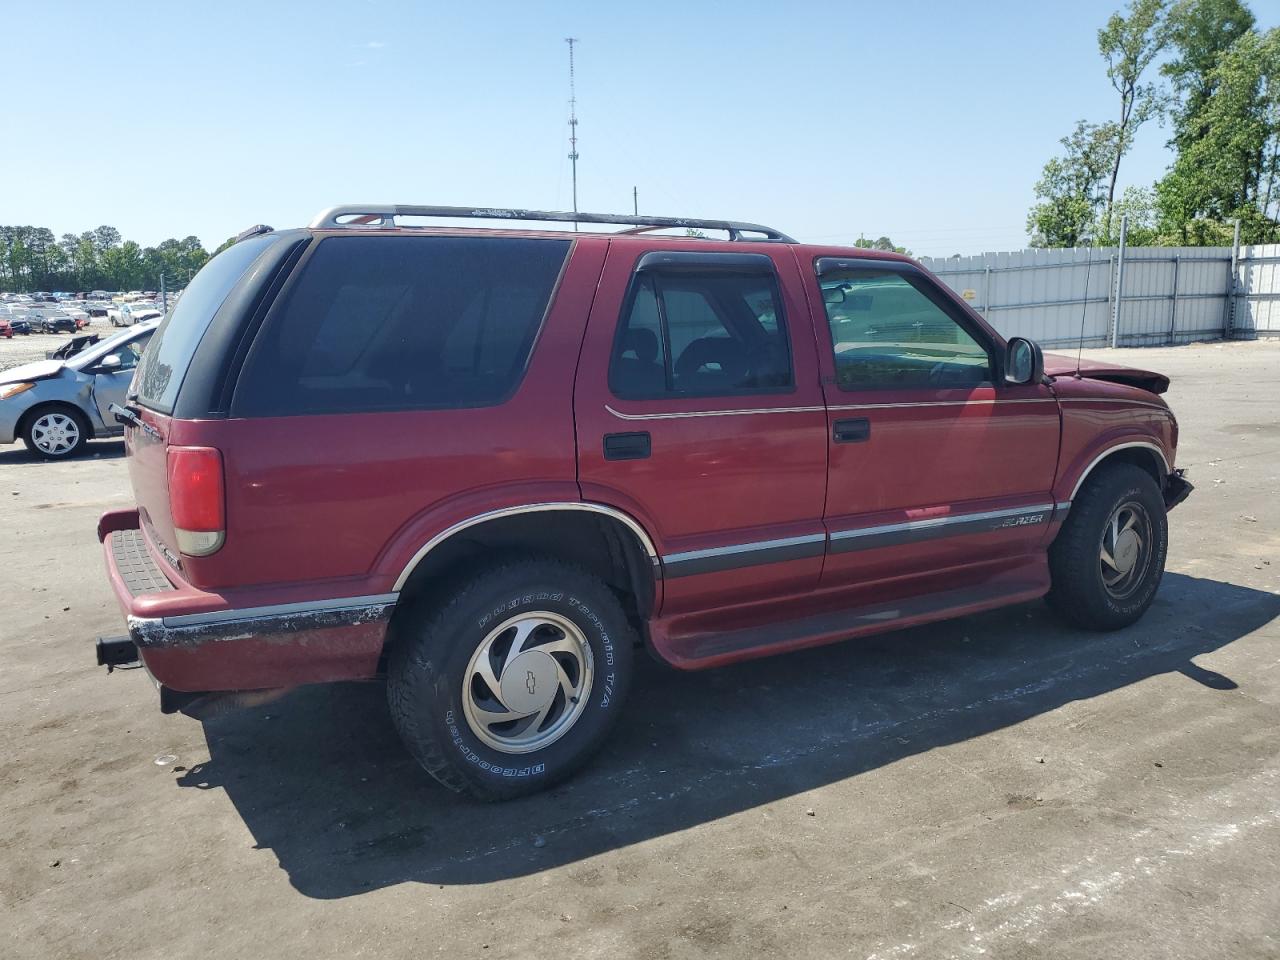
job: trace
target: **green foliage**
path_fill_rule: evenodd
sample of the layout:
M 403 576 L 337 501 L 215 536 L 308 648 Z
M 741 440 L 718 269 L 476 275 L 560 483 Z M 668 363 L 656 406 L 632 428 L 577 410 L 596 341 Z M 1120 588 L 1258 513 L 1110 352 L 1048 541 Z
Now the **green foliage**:
M 856 248 L 877 250 L 881 251 L 892 252 L 909 256 L 911 255 L 911 251 L 904 247 L 895 245 L 891 239 L 886 236 L 882 236 L 873 241 L 865 238 L 865 236 L 861 236 L 854 244 Z
M 1034 190 L 1038 201 L 1028 215 L 1027 229 L 1034 247 L 1068 247 L 1078 245 L 1082 238 L 1094 233 L 1097 218 L 1106 201 L 1103 184 L 1109 170 L 1117 134 L 1114 124 L 1093 124 L 1080 120 L 1072 134 L 1060 140 L 1065 150 L 1064 155 L 1050 159 L 1045 165 Z
M 1149 119 L 1164 108 L 1164 95 L 1158 86 L 1141 82 L 1143 75 L 1166 45 L 1168 36 L 1165 19 L 1166 0 L 1131 0 L 1127 18 L 1116 12 L 1098 33 L 1099 50 L 1107 64 L 1107 75 L 1120 97 L 1119 119 L 1109 130 L 1110 167 L 1105 209 L 1101 226 L 1103 235 L 1110 235 L 1116 186 L 1121 162 L 1131 147 L 1137 130 Z
M 1214 74 L 1221 56 L 1239 39 L 1252 31 L 1255 22 L 1253 14 L 1240 0 L 1179 0 L 1170 11 L 1167 20 L 1168 38 L 1172 52 L 1171 58 L 1161 67 L 1161 73 L 1170 79 L 1181 101 L 1173 112 L 1174 144 L 1180 148 L 1194 141 L 1200 134 L 1196 119 L 1215 87 Z
M 1205 79 L 1209 93 L 1185 123 L 1197 133 L 1184 142 L 1172 167 L 1156 186 L 1162 232 L 1182 243 L 1197 243 L 1227 234 L 1229 221 L 1240 219 L 1243 243 L 1273 242 L 1280 238 L 1277 219 L 1280 194 L 1277 190 L 1280 150 L 1280 27 L 1263 35 L 1248 31 L 1223 51 Z
M 1280 27 L 1262 35 L 1255 29 L 1253 13 L 1239 0 L 1130 0 L 1126 13 L 1115 13 L 1097 35 L 1110 82 L 1120 96 L 1119 120 L 1100 124 L 1079 121 L 1074 133 L 1062 141 L 1066 151 L 1045 165 L 1026 224 L 1033 246 L 1071 246 L 1088 234 L 1104 245 L 1118 242 L 1120 216 L 1129 216 L 1129 244 L 1230 244 L 1234 220 L 1241 222 L 1241 241 L 1251 243 L 1280 241 Z M 1175 162 L 1153 189 L 1129 187 L 1118 202 L 1115 198 L 1120 164 L 1141 124 L 1166 112 L 1172 119 Z M 1171 90 L 1141 80 L 1166 49 L 1169 55 L 1159 69 Z
M 118 229 L 105 225 L 78 235 L 67 233 L 56 241 L 51 230 L 27 226 L 0 226 L 0 290 L 23 292 L 46 290 L 88 291 L 94 289 L 120 290 L 141 289 L 159 289 L 161 274 L 170 288 L 182 287 L 211 258 L 197 237 L 189 236 L 182 240 L 168 239 L 156 246 L 144 248 L 132 241 L 124 241 Z

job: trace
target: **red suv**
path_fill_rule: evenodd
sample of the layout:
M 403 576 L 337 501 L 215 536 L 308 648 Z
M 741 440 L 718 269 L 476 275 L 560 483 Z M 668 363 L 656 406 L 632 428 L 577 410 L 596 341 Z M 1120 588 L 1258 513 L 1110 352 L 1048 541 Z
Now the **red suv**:
M 162 709 L 196 715 L 307 683 L 386 677 L 392 714 L 409 749 L 444 785 L 492 800 L 531 792 L 567 775 L 599 747 L 624 702 L 637 645 L 682 670 L 709 667 L 1045 597 L 1081 627 L 1112 630 L 1133 623 L 1151 603 L 1165 566 L 1168 512 L 1191 488 L 1173 467 L 1177 430 L 1160 374 L 1046 357 L 1027 339 L 1006 339 L 916 262 L 893 253 L 800 244 L 771 228 L 731 222 L 460 208 L 361 205 L 327 210 L 305 230 L 252 229 L 200 271 L 154 338 L 118 418 L 124 424 L 136 509 L 105 514 L 97 530 L 130 633 L 98 642 L 98 661 L 110 666 L 140 659 L 160 686 Z M 397 216 L 629 224 L 622 233 L 397 226 Z M 658 234 L 660 228 L 724 231 L 728 240 Z

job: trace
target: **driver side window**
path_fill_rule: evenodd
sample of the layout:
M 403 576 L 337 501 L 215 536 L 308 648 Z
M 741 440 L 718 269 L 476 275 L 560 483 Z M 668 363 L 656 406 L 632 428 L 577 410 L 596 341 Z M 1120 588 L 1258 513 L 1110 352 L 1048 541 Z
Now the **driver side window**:
M 120 366 L 114 369 L 118 371 L 124 371 L 133 370 L 137 365 L 152 335 L 147 335 L 130 341 L 107 354 L 98 361 L 100 363 L 110 356 L 118 357 L 120 361 Z
M 992 367 L 986 348 L 921 290 L 913 278 L 893 270 L 869 268 L 847 268 L 823 272 L 819 278 L 834 351 L 837 385 L 843 390 L 964 388 L 992 383 Z

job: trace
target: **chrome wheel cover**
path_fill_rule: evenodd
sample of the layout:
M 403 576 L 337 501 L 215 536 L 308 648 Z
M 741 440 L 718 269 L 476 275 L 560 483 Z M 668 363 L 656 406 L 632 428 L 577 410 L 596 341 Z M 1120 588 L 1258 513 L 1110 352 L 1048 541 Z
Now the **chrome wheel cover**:
M 484 744 L 503 753 L 518 754 L 540 750 L 562 737 L 579 720 L 588 702 L 593 676 L 593 655 L 585 635 L 571 620 L 546 610 L 521 613 L 501 623 L 482 640 L 470 660 L 462 681 L 462 712 L 469 728 Z
M 1134 594 L 1145 580 L 1152 559 L 1153 533 L 1152 522 L 1144 506 L 1136 501 L 1127 501 L 1116 507 L 1102 532 L 1099 556 L 1100 570 L 1103 584 L 1108 594 L 1115 600 L 1124 600 Z
M 80 439 L 80 429 L 73 418 L 60 412 L 51 412 L 38 417 L 32 425 L 31 432 L 32 442 L 42 453 L 53 456 L 61 456 L 73 449 Z

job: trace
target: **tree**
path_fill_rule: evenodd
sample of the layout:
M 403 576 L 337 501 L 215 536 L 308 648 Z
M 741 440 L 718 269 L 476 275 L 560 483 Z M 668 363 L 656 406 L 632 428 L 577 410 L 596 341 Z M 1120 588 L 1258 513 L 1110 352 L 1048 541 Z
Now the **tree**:
M 1238 218 L 1244 243 L 1270 242 L 1280 237 L 1277 220 L 1271 211 L 1280 163 L 1280 27 L 1261 35 L 1252 30 L 1240 36 L 1220 57 L 1206 79 L 1210 92 L 1186 124 L 1199 135 L 1181 144 L 1177 158 L 1156 189 L 1162 232 L 1182 243 L 1224 242 L 1230 232 L 1227 223 Z
M 109 249 L 120 244 L 122 239 L 120 232 L 114 227 L 104 225 L 98 227 L 93 232 L 95 243 L 98 249 L 99 253 L 103 253 Z
M 1099 209 L 1105 202 L 1102 185 L 1109 169 L 1116 135 L 1112 124 L 1098 125 L 1079 120 L 1072 134 L 1060 140 L 1066 155 L 1049 159 L 1035 188 L 1035 196 L 1040 200 L 1028 214 L 1027 229 L 1034 247 L 1075 247 L 1081 238 L 1092 231 Z
M 136 242 L 123 240 L 118 230 L 107 225 L 77 234 L 65 233 L 58 239 L 48 228 L 28 226 L 0 226 L 0 290 L 24 291 L 158 288 L 162 273 L 171 289 L 182 286 L 208 261 L 209 256 L 196 236 L 165 240 L 155 247 L 141 248 Z
M 1159 230 L 1159 216 L 1154 189 L 1130 184 L 1125 190 L 1121 198 L 1115 202 L 1113 220 L 1118 234 L 1119 225 L 1124 217 L 1128 217 L 1126 243 L 1131 246 L 1146 246 L 1155 245 L 1161 242 Z
M 881 251 L 892 252 L 910 256 L 911 252 L 907 248 L 896 245 L 888 236 L 882 236 L 873 241 L 865 239 L 865 236 L 860 236 L 858 240 L 854 243 L 855 248 L 870 249 Z
M 1162 108 L 1162 96 L 1157 85 L 1140 83 L 1142 76 L 1168 42 L 1164 18 L 1166 0 L 1130 0 L 1127 18 L 1116 12 L 1098 33 L 1099 50 L 1107 63 L 1107 75 L 1120 97 L 1119 121 L 1107 128 L 1112 137 L 1109 178 L 1102 227 L 1103 238 L 1110 238 L 1116 185 L 1122 159 L 1128 153 L 1138 128 Z
M 1215 85 L 1214 72 L 1223 54 L 1241 37 L 1251 32 L 1255 21 L 1253 15 L 1240 0 L 1179 0 L 1171 9 L 1166 19 L 1168 44 L 1172 52 L 1170 59 L 1161 67 L 1161 73 L 1170 79 L 1181 100 L 1174 112 L 1174 133 L 1172 145 L 1180 149 L 1197 139 L 1202 132 L 1194 121 L 1213 92 Z

